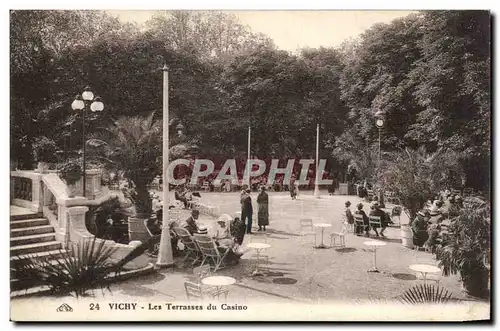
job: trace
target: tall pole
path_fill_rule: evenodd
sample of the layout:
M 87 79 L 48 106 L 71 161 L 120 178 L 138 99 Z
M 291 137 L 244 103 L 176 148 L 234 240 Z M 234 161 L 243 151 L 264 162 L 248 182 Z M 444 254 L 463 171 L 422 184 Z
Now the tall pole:
M 86 197 L 86 142 L 85 123 L 86 119 L 85 114 L 86 116 L 86 111 L 87 101 L 86 103 L 85 101 L 84 106 L 82 113 L 82 142 L 83 148 L 82 159 L 83 179 L 82 183 L 83 185 L 83 190 L 82 188 L 83 193 L 83 197 Z
M 380 172 L 380 168 L 381 154 L 381 128 L 378 128 L 378 134 L 379 132 L 378 139 L 378 172 Z
M 250 165 L 249 161 L 250 163 L 251 144 L 251 128 L 249 125 L 248 129 L 248 133 L 247 152 L 247 163 L 246 165 L 248 177 L 248 188 L 250 188 L 250 172 L 251 170 L 249 166 Z
M 169 116 L 168 112 L 169 104 L 168 105 L 169 97 L 168 91 L 169 85 L 168 68 L 165 64 L 162 69 L 163 71 L 163 172 L 162 176 L 163 180 L 163 210 L 162 229 L 160 241 L 160 245 L 156 267 L 161 268 L 172 267 L 174 263 L 171 242 L 169 224 L 169 180 L 168 176 L 169 156 Z
M 315 184 L 314 195 L 315 197 L 319 197 L 319 152 L 319 122 L 317 125 L 316 145 L 316 168 L 315 175 L 316 173 L 315 180 Z

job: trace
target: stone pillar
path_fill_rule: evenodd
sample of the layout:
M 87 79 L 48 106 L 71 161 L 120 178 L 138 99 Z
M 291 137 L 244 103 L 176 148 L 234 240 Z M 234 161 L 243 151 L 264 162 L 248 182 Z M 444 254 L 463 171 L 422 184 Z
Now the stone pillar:
M 86 171 L 87 198 L 90 199 L 94 199 L 101 194 L 101 176 L 102 175 L 101 170 L 96 169 L 92 169 Z
M 43 209 L 44 195 L 41 175 L 37 174 L 31 178 L 32 180 L 32 200 L 30 208 L 31 211 L 36 212 L 42 212 Z
M 65 240 L 65 244 L 67 248 L 70 244 L 77 244 L 79 241 L 93 237 L 87 230 L 85 223 L 85 215 L 89 208 L 85 206 L 77 206 L 75 207 L 70 207 L 66 208 L 68 215 L 68 219 L 66 223 L 65 234 L 66 232 Z

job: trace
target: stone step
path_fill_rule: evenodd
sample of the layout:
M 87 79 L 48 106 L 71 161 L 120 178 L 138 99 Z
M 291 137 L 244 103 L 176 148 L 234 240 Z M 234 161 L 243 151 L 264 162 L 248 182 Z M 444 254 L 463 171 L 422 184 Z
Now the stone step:
M 39 234 L 23 236 L 15 237 L 11 237 L 10 242 L 11 247 L 30 244 L 45 242 L 55 241 L 55 233 L 46 233 L 44 234 Z
M 35 218 L 31 219 L 19 220 L 11 221 L 10 224 L 11 229 L 21 228 L 38 226 L 43 225 L 48 225 L 49 221 L 45 218 Z
M 15 238 L 16 237 L 33 235 L 38 234 L 50 233 L 54 233 L 54 229 L 52 225 L 40 225 L 42 226 L 25 227 L 21 228 L 17 228 L 11 229 L 11 238 Z
M 10 218 L 11 221 L 22 220 L 39 218 L 43 218 L 43 214 L 41 213 L 29 213 L 27 214 L 11 215 Z
M 31 288 L 37 286 L 43 285 L 43 282 L 35 279 L 31 279 L 23 277 L 23 275 L 16 274 L 16 270 L 15 269 L 11 269 L 11 276 L 10 283 L 11 291 L 15 291 L 25 289 Z M 60 263 L 60 261 L 64 263 L 61 259 L 55 259 L 48 262 L 52 265 L 56 265 Z
M 23 245 L 15 246 L 10 248 L 10 252 L 11 256 L 22 255 L 34 253 L 39 253 L 39 252 L 56 250 L 62 248 L 62 246 L 60 242 L 56 241 L 51 241 L 47 242 L 38 243 Z
M 53 249 L 55 250 L 41 251 L 43 252 L 33 253 L 23 254 L 15 256 L 11 256 L 10 258 L 11 266 L 15 268 L 16 263 L 21 263 L 29 258 L 51 258 L 51 260 L 56 260 L 61 258 L 63 254 L 67 252 L 66 250 L 62 249 Z

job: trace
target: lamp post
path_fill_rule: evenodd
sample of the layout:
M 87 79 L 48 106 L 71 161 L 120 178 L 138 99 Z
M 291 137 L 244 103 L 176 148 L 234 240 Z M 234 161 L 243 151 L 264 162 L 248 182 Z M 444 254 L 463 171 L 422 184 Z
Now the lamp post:
M 247 152 L 247 165 L 246 165 L 248 177 L 248 187 L 250 190 L 250 172 L 252 169 L 251 170 L 250 165 L 251 149 L 251 128 L 249 125 L 248 129 L 248 133 Z
M 316 139 L 316 160 L 315 177 L 315 181 L 314 196 L 317 198 L 319 198 L 319 131 L 320 127 L 318 122 L 317 126 Z
M 174 262 L 171 241 L 169 223 L 169 202 L 170 198 L 169 193 L 169 176 L 168 172 L 169 160 L 169 95 L 168 91 L 169 87 L 169 69 L 166 65 L 162 68 L 163 74 L 163 153 L 163 171 L 162 175 L 163 183 L 163 202 L 162 229 L 160 239 L 160 245 L 156 267 L 159 268 L 163 268 L 172 267 Z
M 87 85 L 82 95 L 77 95 L 71 105 L 73 110 L 82 112 L 82 143 L 83 147 L 82 158 L 83 184 L 83 197 L 86 197 L 86 141 L 85 126 L 87 107 L 93 112 L 99 112 L 104 109 L 104 105 L 100 97 L 96 96 L 95 99 L 93 93 Z
M 386 114 L 382 111 L 380 110 L 375 113 L 376 122 L 375 123 L 378 129 L 378 163 L 377 167 L 379 171 L 380 168 L 381 154 L 381 130 L 383 127 L 385 123 L 384 122 L 384 114 Z
M 381 178 L 380 177 L 381 154 L 381 131 L 385 123 L 384 119 L 385 113 L 384 111 L 380 110 L 378 110 L 375 114 L 375 119 L 376 119 L 375 123 L 377 128 L 378 128 L 378 156 L 377 173 L 377 177 Z M 382 206 L 384 205 L 383 196 L 384 196 L 382 191 L 380 191 L 379 200 L 379 201 Z

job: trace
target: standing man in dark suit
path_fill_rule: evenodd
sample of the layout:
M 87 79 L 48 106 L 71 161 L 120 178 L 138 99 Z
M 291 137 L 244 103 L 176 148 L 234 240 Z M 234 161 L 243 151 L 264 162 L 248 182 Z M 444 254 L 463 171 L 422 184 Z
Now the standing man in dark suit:
M 241 199 L 241 217 L 242 221 L 246 222 L 247 228 L 247 234 L 252 234 L 251 230 L 252 228 L 252 217 L 253 211 L 251 198 L 250 194 L 251 190 L 247 188 L 246 190 L 242 192 Z

